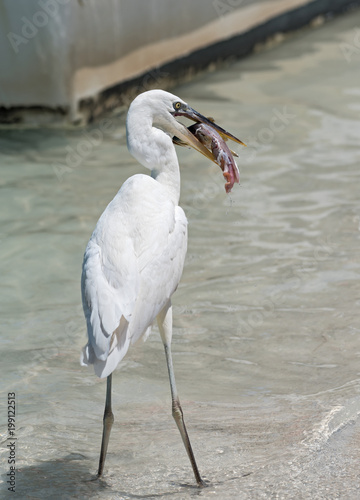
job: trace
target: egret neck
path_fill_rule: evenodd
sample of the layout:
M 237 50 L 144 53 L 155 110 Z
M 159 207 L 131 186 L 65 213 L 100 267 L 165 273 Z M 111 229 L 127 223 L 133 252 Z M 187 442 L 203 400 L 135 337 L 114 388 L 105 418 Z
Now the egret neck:
M 126 127 L 127 137 L 127 143 L 129 151 L 143 166 L 151 170 L 151 176 L 166 188 L 169 197 L 175 205 L 178 205 L 180 196 L 180 173 L 178 160 L 171 136 L 163 130 L 155 125 L 153 121 L 153 117 L 142 112 L 141 117 L 136 111 L 128 114 Z

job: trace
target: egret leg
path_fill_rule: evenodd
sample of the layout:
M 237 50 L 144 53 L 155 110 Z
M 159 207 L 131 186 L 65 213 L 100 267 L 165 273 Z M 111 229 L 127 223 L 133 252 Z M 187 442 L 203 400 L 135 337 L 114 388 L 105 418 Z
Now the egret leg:
M 112 377 L 111 373 L 107 378 L 107 382 L 106 397 L 104 414 L 103 421 L 103 431 L 101 448 L 100 455 L 98 472 L 97 476 L 98 478 L 102 476 L 104 467 L 105 461 L 109 440 L 111 430 L 114 420 L 114 418 L 111 407 L 111 395 Z
M 192 466 L 196 481 L 199 487 L 203 487 L 207 485 L 202 479 L 199 472 L 184 421 L 184 417 L 177 391 L 174 372 L 173 368 L 171 348 L 172 328 L 172 308 L 170 302 L 157 317 L 160 332 L 164 346 L 168 370 L 169 375 L 172 403 L 172 415 L 180 432 L 184 445 Z

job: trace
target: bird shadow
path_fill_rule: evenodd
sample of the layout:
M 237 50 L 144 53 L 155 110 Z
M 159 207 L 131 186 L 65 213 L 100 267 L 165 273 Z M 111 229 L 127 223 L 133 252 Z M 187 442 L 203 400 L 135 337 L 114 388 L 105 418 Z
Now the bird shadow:
M 143 494 L 137 494 L 130 491 L 120 491 L 114 484 L 110 484 L 105 478 L 97 479 L 95 475 L 88 472 L 91 466 L 87 457 L 80 454 L 71 453 L 62 458 L 40 462 L 35 465 L 23 466 L 16 469 L 15 476 L 15 494 L 13 493 L 13 498 L 21 498 L 62 500 L 87 498 L 99 498 L 106 492 L 110 492 L 130 498 L 141 499 L 161 497 L 174 494 L 174 490 L 170 491 L 163 491 L 155 493 L 151 492 Z M 0 498 L 7 498 L 10 492 L 7 488 L 11 486 L 7 482 L 9 478 L 6 472 L 2 475 L 3 482 L 0 487 Z M 194 485 L 173 483 L 173 487 L 202 491 Z
M 86 478 L 89 478 L 89 470 L 87 464 L 87 459 L 84 455 L 72 453 L 62 458 L 52 460 L 40 461 L 33 465 L 16 467 L 15 476 L 15 498 L 50 498 L 58 500 L 75 497 L 81 498 L 87 495 L 91 496 L 97 492 L 102 485 L 91 485 L 86 483 Z M 4 493 L 9 494 L 7 481 L 8 479 L 5 472 L 2 476 L 3 481 L 0 492 L 0 497 L 5 499 Z

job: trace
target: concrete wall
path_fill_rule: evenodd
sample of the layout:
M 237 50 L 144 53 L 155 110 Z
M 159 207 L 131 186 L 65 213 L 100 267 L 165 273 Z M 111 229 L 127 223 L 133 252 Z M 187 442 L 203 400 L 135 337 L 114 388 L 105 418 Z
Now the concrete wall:
M 308 12 L 301 24 L 320 12 L 340 9 L 351 2 L 342 0 L 315 1 L 295 0 L 103 0 L 0 0 L 0 105 L 3 109 L 0 118 L 8 115 L 9 108 L 39 107 L 60 109 L 72 119 L 77 115 L 80 103 L 100 102 L 100 108 L 105 101 L 98 98 L 109 89 L 114 89 L 114 94 L 121 92 L 121 83 L 133 81 L 152 69 L 149 78 L 161 84 L 161 68 L 174 61 L 181 60 L 181 65 L 168 67 L 181 80 L 181 71 L 185 72 L 187 56 L 199 53 L 198 64 L 211 62 L 212 55 L 201 51 L 209 47 L 217 47 L 213 57 L 226 57 L 228 49 L 224 42 L 261 26 L 288 13 L 293 13 L 292 24 L 300 12 Z M 290 17 L 282 23 L 282 29 L 291 28 Z M 267 35 L 276 29 L 276 23 L 273 28 L 267 29 Z M 244 43 L 232 55 L 237 55 Z M 153 72 L 156 67 L 159 79 Z M 115 97 L 114 106 L 120 102 Z M 263 35 L 260 28 L 258 38 Z

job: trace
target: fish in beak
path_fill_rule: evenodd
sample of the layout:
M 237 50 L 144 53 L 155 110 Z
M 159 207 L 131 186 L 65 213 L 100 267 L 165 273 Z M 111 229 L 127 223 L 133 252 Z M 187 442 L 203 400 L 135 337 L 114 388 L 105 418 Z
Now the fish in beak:
M 214 162 L 217 162 L 212 152 L 198 139 L 191 130 L 191 127 L 187 128 L 184 124 L 178 123 L 176 130 L 176 136 L 173 136 L 173 143 L 182 146 L 189 146 L 201 153 L 207 158 Z
M 184 136 L 179 138 L 177 136 L 173 138 L 173 143 L 183 146 L 190 145 L 199 151 L 212 161 L 220 166 L 223 172 L 223 175 L 226 180 L 225 189 L 228 194 L 230 192 L 235 182 L 240 183 L 239 171 L 233 156 L 238 156 L 236 153 L 230 150 L 225 141 L 229 139 L 246 146 L 242 141 L 216 124 L 212 118 L 207 118 L 188 106 L 186 108 L 180 109 L 174 112 L 174 116 L 183 116 L 197 122 L 188 128 L 184 127 L 187 132 L 180 135 Z M 199 143 L 203 148 L 198 148 Z M 206 152 L 202 151 L 205 146 Z
M 247 146 L 242 141 L 216 124 L 212 118 L 208 118 L 204 116 L 189 106 L 184 109 L 180 109 L 174 112 L 174 116 L 183 116 L 198 123 L 202 123 L 216 130 L 219 135 L 225 140 L 229 139 L 242 145 Z

